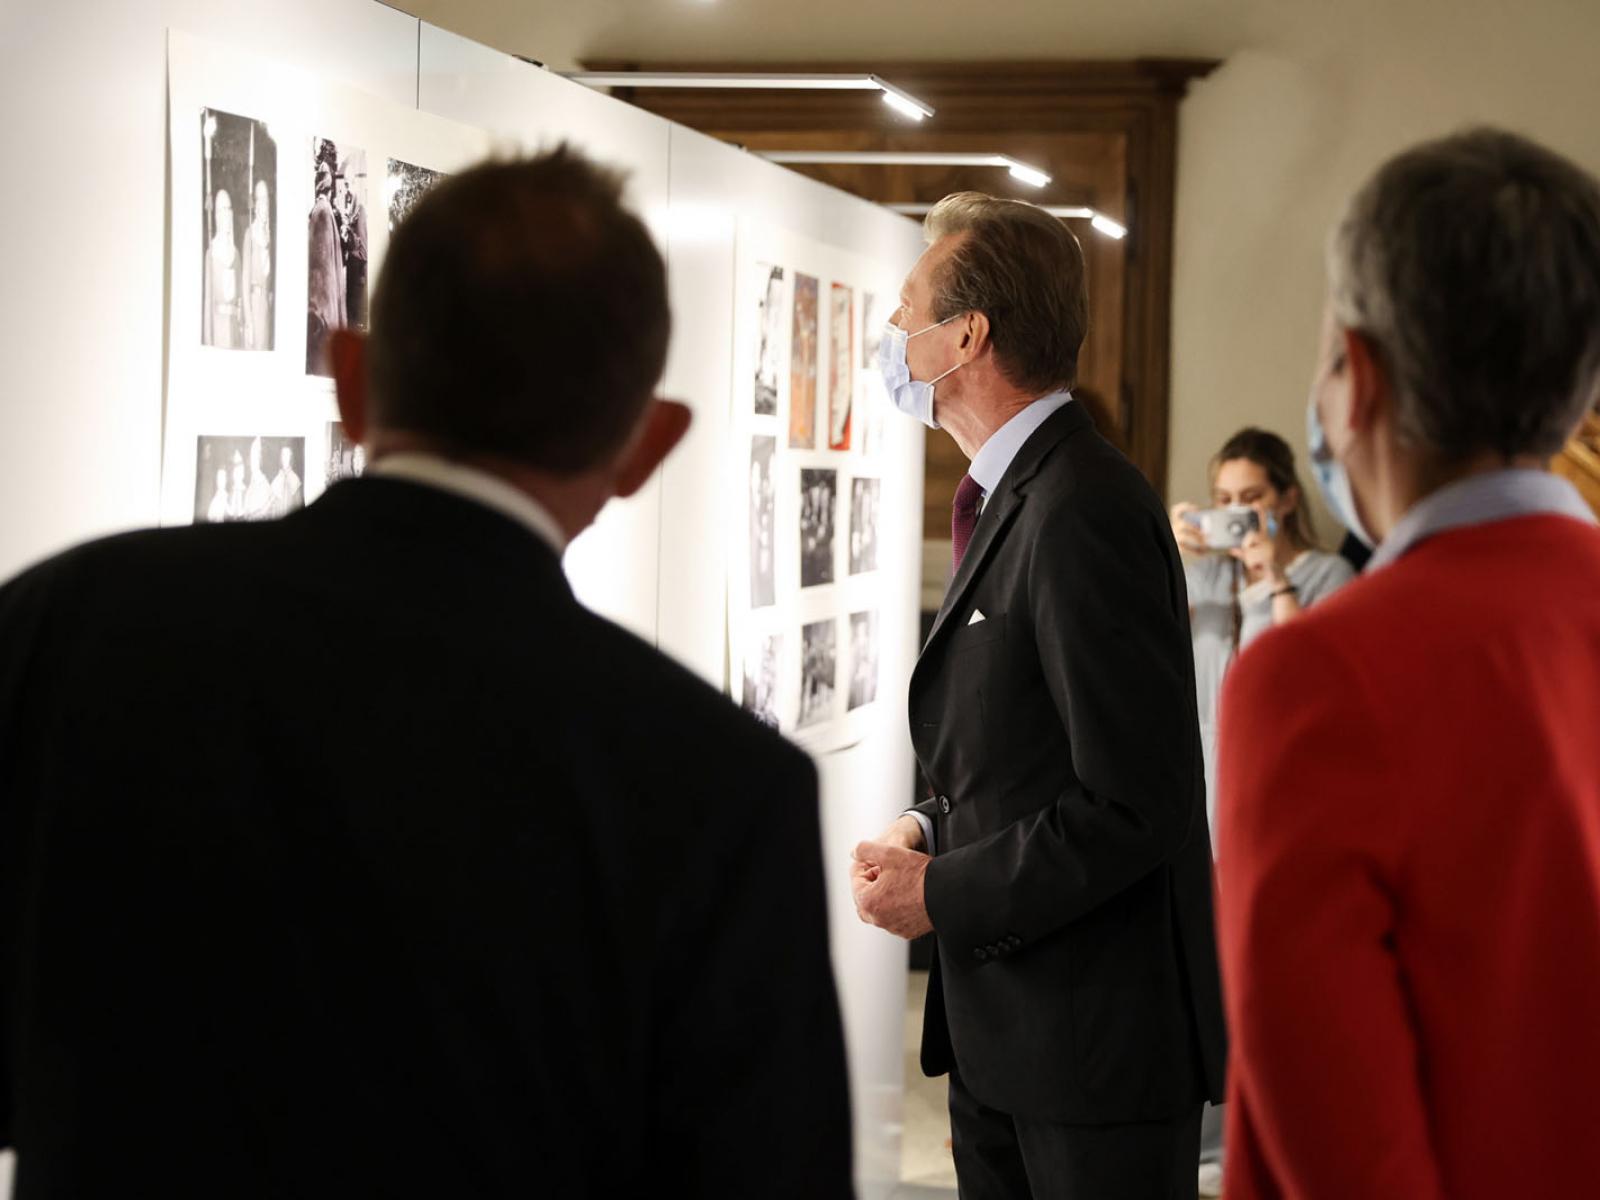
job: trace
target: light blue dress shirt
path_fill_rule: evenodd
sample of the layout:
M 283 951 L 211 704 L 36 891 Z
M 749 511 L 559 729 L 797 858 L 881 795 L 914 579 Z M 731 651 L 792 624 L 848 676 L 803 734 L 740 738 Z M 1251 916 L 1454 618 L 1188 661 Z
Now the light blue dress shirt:
M 1427 538 L 1457 528 L 1531 515 L 1559 515 L 1594 524 L 1596 516 L 1570 481 L 1540 469 L 1509 469 L 1467 477 L 1433 492 L 1411 507 L 1379 546 L 1365 568 L 1369 574 L 1391 564 Z

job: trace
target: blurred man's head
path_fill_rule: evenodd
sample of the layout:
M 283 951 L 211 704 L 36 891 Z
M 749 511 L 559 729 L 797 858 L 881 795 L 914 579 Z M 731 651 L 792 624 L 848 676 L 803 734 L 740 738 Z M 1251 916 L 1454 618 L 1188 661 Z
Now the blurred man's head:
M 340 335 L 335 363 L 343 406 L 356 386 L 366 387 L 356 413 L 346 412 L 345 424 L 380 456 L 386 447 L 419 447 L 507 472 L 533 473 L 554 486 L 598 473 L 620 495 L 638 487 L 687 426 L 688 410 L 652 399 L 665 364 L 670 325 L 664 264 L 642 222 L 621 204 L 622 178 L 565 146 L 526 161 L 486 164 L 450 178 L 427 193 L 395 233 L 375 294 L 363 375 L 352 358 L 353 336 Z
M 216 235 L 231 240 L 233 233 L 233 214 L 231 198 L 228 192 L 224 189 L 220 189 L 215 193 L 214 204 L 214 222 Z
M 1383 498 L 1393 477 L 1414 472 L 1421 494 L 1468 472 L 1506 465 L 1539 465 L 1558 450 L 1600 393 L 1600 187 L 1575 164 L 1519 136 L 1483 128 L 1421 145 L 1394 157 L 1357 193 L 1331 238 L 1328 255 L 1330 298 L 1312 404 L 1332 455 L 1348 470 L 1360 516 L 1381 537 L 1396 515 Z

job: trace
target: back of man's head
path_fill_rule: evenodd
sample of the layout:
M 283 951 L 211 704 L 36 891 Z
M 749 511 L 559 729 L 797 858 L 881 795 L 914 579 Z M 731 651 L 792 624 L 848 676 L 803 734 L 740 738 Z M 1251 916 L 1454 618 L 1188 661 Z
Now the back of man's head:
M 395 232 L 374 298 L 368 352 L 370 421 L 374 429 L 420 435 L 448 454 L 493 457 L 557 474 L 574 474 L 601 465 L 625 444 L 664 369 L 670 327 L 665 266 L 642 222 L 621 205 L 622 178 L 563 145 L 534 159 L 481 165 L 441 183 L 421 200 Z
M 1039 394 L 1074 386 L 1078 356 L 1086 332 L 1088 306 L 1083 255 L 1076 238 L 1061 221 L 1036 205 L 963 191 L 944 197 L 925 218 L 925 234 L 929 243 L 945 237 L 962 237 L 934 280 L 933 316 L 938 321 L 969 311 L 983 312 L 989 321 L 997 365 L 1013 387 Z
M 1450 463 L 1490 451 L 1508 459 L 1554 454 L 1595 399 L 1600 381 L 1600 184 L 1579 167 L 1523 137 L 1481 128 L 1414 147 L 1387 162 L 1355 197 L 1329 243 L 1329 269 L 1334 316 L 1342 325 L 1370 337 L 1386 366 L 1396 399 L 1398 428 L 1408 444 Z

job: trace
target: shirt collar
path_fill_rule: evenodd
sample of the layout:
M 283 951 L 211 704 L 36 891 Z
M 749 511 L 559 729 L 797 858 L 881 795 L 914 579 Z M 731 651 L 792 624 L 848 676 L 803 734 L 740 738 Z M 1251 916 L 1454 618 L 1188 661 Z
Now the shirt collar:
M 986 498 L 1001 481 L 1014 458 L 1029 438 L 1050 416 L 1073 398 L 1067 390 L 1046 395 L 1028 404 L 1011 418 L 982 445 L 971 461 L 968 474 L 978 483 Z
M 568 541 L 559 524 L 545 507 L 528 494 L 499 476 L 437 455 L 419 452 L 403 452 L 385 455 L 368 466 L 367 474 L 417 483 L 451 493 L 496 511 L 526 527 L 552 548 L 559 557 L 564 551 Z
M 1369 573 L 1394 562 L 1427 538 L 1457 528 L 1531 515 L 1560 515 L 1595 524 L 1595 515 L 1571 483 L 1546 471 L 1531 469 L 1509 469 L 1471 476 L 1430 493 L 1411 507 L 1375 551 L 1365 570 Z

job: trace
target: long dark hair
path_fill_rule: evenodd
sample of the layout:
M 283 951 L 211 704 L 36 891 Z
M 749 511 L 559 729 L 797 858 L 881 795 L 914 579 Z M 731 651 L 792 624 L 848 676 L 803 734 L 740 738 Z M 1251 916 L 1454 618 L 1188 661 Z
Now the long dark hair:
M 1283 439 L 1274 433 L 1255 427 L 1248 427 L 1231 436 L 1212 461 L 1210 471 L 1213 481 L 1222 464 L 1229 461 L 1246 460 L 1264 469 L 1271 485 L 1281 496 L 1293 489 L 1297 496 L 1296 508 L 1282 518 L 1282 524 L 1292 543 L 1302 549 L 1317 549 L 1318 541 L 1311 514 L 1306 504 L 1306 494 L 1297 475 L 1293 451 Z

